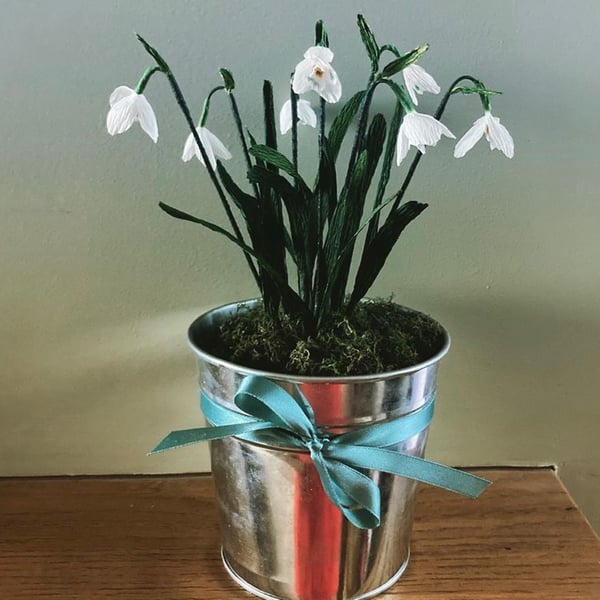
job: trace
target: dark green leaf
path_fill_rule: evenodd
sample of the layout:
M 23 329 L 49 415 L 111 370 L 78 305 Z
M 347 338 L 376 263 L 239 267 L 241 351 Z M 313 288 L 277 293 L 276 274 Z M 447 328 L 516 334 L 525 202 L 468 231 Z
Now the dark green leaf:
M 381 73 L 381 77 L 391 77 L 419 59 L 427 50 L 429 46 L 426 44 L 420 46 L 408 53 L 392 61 L 385 66 Z
M 399 50 L 395 45 L 391 44 L 386 44 L 380 47 L 380 56 L 384 53 L 382 52 L 388 51 L 395 55 L 395 56 L 400 58 L 401 54 Z
M 368 179 L 365 183 L 364 193 L 366 193 L 368 186 L 376 168 L 383 149 L 383 145 L 386 137 L 386 121 L 382 114 L 376 114 L 372 120 L 366 140 L 366 147 L 369 159 L 369 169 L 370 173 L 367 175 Z
M 137 39 L 141 42 L 145 49 L 154 59 L 160 68 L 166 73 L 170 71 L 167 63 L 166 62 L 154 47 L 152 47 L 140 34 L 136 34 Z
M 259 210 L 257 203 L 257 199 L 241 190 L 233 180 L 221 162 L 217 160 L 217 171 L 224 187 L 238 208 L 242 213 L 248 224 L 258 226 Z
M 209 229 L 226 237 L 238 246 L 246 253 L 254 257 L 262 268 L 269 273 L 276 285 L 290 313 L 297 314 L 307 323 L 312 324 L 313 318 L 307 306 L 294 290 L 282 279 L 280 275 L 264 257 L 258 253 L 252 248 L 236 238 L 235 236 L 223 228 L 215 224 L 200 218 L 194 216 L 168 205 L 163 202 L 159 202 L 160 208 L 172 217 L 183 220 L 199 224 Z
M 265 140 L 266 145 L 276 150 L 277 148 L 277 138 L 272 85 L 270 81 L 266 80 L 263 83 L 263 96 L 264 110 L 265 132 Z
M 491 95 L 498 95 L 504 93 L 500 91 L 490 90 L 490 89 L 473 86 L 474 87 L 456 87 L 452 89 L 451 94 L 455 94 L 460 93 L 466 95 L 476 93 L 480 95 L 490 96 Z
M 315 193 L 321 198 L 322 216 L 322 222 L 331 217 L 336 206 L 337 202 L 337 177 L 334 160 L 332 154 L 328 138 L 324 137 L 316 185 L 315 186 Z
M 364 18 L 360 13 L 357 17 L 357 22 L 362 40 L 372 64 L 372 70 L 375 74 L 378 68 L 378 63 L 380 51 L 374 35 L 371 29 Z
M 373 217 L 370 221 L 365 244 L 365 248 L 372 240 L 378 228 L 379 222 L 379 211 L 378 209 L 381 205 L 389 179 L 396 147 L 397 136 L 404 112 L 400 103 L 397 103 L 388 134 L 383 163 L 374 202 L 374 212 Z
M 304 190 L 310 189 L 298 173 L 289 159 L 276 150 L 266 145 L 254 145 L 248 150 L 252 155 L 270 165 L 274 166 L 283 171 L 299 183 Z
M 226 91 L 229 92 L 233 91 L 235 88 L 235 82 L 233 77 L 230 71 L 225 68 L 220 68 L 219 71 Z
M 315 45 L 320 46 L 329 47 L 329 41 L 327 32 L 324 24 L 322 20 L 316 21 L 315 30 Z
M 417 217 L 427 208 L 427 204 L 411 201 L 403 204 L 390 214 L 369 245 L 364 253 L 356 275 L 354 287 L 349 304 L 350 310 L 366 294 L 378 276 L 395 244 L 407 225 Z
M 365 96 L 365 90 L 358 92 L 351 97 L 346 103 L 331 125 L 328 136 L 331 154 L 334 161 L 336 160 L 342 143 L 350 124 L 358 111 Z
M 253 249 L 241 241 L 231 233 L 218 225 L 200 218 L 196 217 L 185 212 L 170 206 L 163 202 L 159 202 L 159 207 L 165 212 L 175 218 L 199 224 L 226 237 L 241 248 L 250 255 L 256 256 Z

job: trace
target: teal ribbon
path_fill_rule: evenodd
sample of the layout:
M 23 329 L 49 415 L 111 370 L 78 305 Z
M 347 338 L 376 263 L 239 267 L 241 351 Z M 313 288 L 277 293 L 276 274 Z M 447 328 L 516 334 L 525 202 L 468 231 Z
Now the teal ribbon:
M 316 425 L 313 409 L 296 385 L 294 396 L 266 377 L 248 376 L 242 382 L 234 398 L 235 405 L 247 414 L 242 414 L 219 405 L 205 394 L 201 394 L 201 407 L 211 427 L 174 431 L 167 436 L 152 450 L 151 454 L 195 443 L 221 439 L 232 436 L 259 443 L 308 450 L 319 475 L 326 494 L 352 524 L 363 529 L 377 528 L 380 523 L 380 494 L 377 486 L 362 470 L 375 470 L 405 477 L 449 490 L 473 498 L 478 497 L 491 483 L 480 477 L 388 448 L 424 430 L 429 424 L 433 416 L 434 402 L 433 396 L 419 409 L 409 414 L 335 436 L 329 436 Z

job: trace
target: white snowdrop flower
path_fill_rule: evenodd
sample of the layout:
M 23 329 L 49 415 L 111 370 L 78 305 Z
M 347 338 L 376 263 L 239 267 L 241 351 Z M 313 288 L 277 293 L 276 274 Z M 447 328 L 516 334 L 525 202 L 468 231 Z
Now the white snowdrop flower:
M 415 146 L 420 152 L 424 154 L 426 145 L 435 146 L 443 135 L 450 138 L 456 138 L 447 127 L 432 116 L 414 111 L 410 111 L 404 117 L 398 133 L 397 142 L 397 155 L 396 159 L 397 165 L 407 156 L 410 146 Z
M 304 54 L 304 59 L 296 66 L 292 81 L 292 85 L 293 91 L 297 94 L 302 94 L 310 90 L 315 91 L 327 102 L 332 103 L 338 102 L 342 94 L 342 86 L 335 71 L 330 64 L 334 56 L 333 52 L 328 47 L 318 46 L 312 46 Z
M 139 122 L 141 127 L 152 139 L 156 144 L 158 137 L 158 130 L 156 117 L 152 108 L 145 96 L 126 86 L 120 86 L 113 91 L 109 99 L 110 109 L 108 113 L 106 123 L 109 134 L 113 135 L 122 133 L 128 130 L 136 121 Z
M 499 149 L 507 158 L 512 158 L 514 154 L 514 142 L 508 130 L 500 123 L 500 119 L 493 116 L 489 110 L 486 110 L 483 116 L 476 120 L 473 125 L 457 143 L 454 150 L 454 155 L 457 159 L 463 157 L 477 142 L 481 137 L 485 136 L 490 145 L 490 149 Z

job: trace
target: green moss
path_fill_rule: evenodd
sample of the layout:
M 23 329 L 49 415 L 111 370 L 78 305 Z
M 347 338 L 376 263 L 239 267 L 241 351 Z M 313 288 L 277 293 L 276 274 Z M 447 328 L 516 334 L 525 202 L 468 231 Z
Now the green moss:
M 221 326 L 219 338 L 216 342 L 215 354 L 241 365 L 261 370 L 299 375 L 320 376 L 342 376 L 380 373 L 411 366 L 430 358 L 440 350 L 444 342 L 444 333 L 439 324 L 425 314 L 407 310 L 388 300 L 360 303 L 351 315 L 337 315 L 331 321 L 331 325 L 314 336 L 304 336 L 301 321 L 282 315 L 280 323 L 275 324 L 260 306 L 252 309 L 243 309 Z

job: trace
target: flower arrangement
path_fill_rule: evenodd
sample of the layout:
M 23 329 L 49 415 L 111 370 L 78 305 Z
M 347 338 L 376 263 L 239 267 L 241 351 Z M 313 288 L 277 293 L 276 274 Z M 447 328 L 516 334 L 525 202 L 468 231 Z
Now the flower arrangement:
M 110 135 L 123 133 L 137 121 L 155 143 L 158 138 L 157 118 L 144 94 L 149 80 L 158 72 L 167 78 L 190 131 L 183 149 L 182 160 L 189 161 L 196 157 L 206 168 L 229 221 L 229 229 L 161 202 L 160 207 L 172 217 L 197 223 L 229 239 L 241 249 L 262 296 L 265 315 L 277 326 L 292 318 L 305 338 L 325 330 L 335 317 L 352 315 L 375 281 L 404 229 L 427 208 L 427 204 L 403 199 L 427 146 L 435 146 L 442 137 L 456 138 L 440 120 L 452 95 L 478 94 L 485 112 L 456 143 L 453 156 L 462 158 L 484 135 L 491 147 L 511 158 L 515 148 L 509 132 L 491 112 L 491 97 L 500 92 L 488 89 L 480 79 L 464 74 L 450 85 L 433 116 L 416 111 L 421 93 L 441 93 L 434 78 L 417 63 L 429 47 L 425 44 L 405 53 L 392 44 L 380 45 L 361 14 L 356 21 L 371 67 L 366 87 L 348 98 L 329 124 L 328 105 L 338 103 L 343 95 L 342 83 L 335 70 L 327 32 L 321 20 L 316 25 L 315 45 L 308 48 L 291 77 L 290 96 L 279 111 L 278 126 L 281 135 L 291 135 L 291 156 L 287 156 L 279 147 L 272 83 L 264 81 L 264 139 L 261 143 L 244 126 L 236 98 L 234 77 L 228 69 L 220 69 L 222 84 L 212 89 L 206 98 L 197 125 L 171 68 L 154 47 L 138 35 L 138 39 L 155 62 L 143 75 L 135 89 L 121 85 L 111 94 L 107 125 Z M 239 155 L 245 161 L 248 181 L 246 186 L 234 182 L 224 164 L 233 154 L 207 126 L 211 101 L 221 91 L 228 98 L 240 141 Z M 318 168 L 313 185 L 300 173 L 298 154 L 299 124 L 317 129 Z M 370 115 L 375 90 L 388 87 L 394 100 L 394 112 L 389 120 L 381 114 Z M 394 161 L 401 167 L 413 146 L 416 150 L 400 188 L 391 194 L 387 192 Z M 346 137 L 352 137 L 347 163 L 340 165 L 340 150 Z M 315 93 L 318 100 L 316 108 L 308 98 Z

